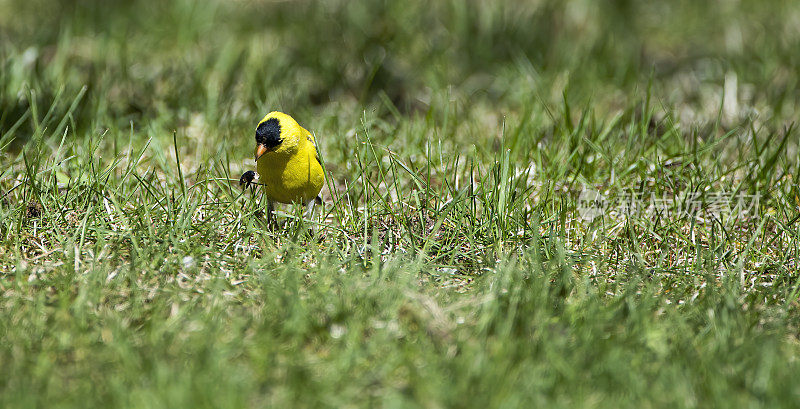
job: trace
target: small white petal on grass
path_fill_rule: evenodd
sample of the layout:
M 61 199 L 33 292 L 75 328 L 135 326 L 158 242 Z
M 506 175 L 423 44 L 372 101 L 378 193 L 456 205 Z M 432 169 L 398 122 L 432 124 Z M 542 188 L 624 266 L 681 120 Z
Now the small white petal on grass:
M 183 257 L 182 262 L 184 269 L 189 269 L 195 266 L 195 261 L 193 257 L 191 256 L 187 256 Z
M 330 334 L 332 338 L 337 339 L 341 338 L 346 332 L 346 327 L 342 325 L 337 324 L 333 324 L 330 328 Z

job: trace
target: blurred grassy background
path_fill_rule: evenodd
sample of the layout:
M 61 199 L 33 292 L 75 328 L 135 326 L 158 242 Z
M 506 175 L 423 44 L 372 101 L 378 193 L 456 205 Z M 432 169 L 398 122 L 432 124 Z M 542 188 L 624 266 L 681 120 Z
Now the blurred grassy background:
M 562 407 L 791 407 L 800 399 L 798 327 L 798 138 L 793 125 L 799 114 L 800 3 L 779 0 L 661 1 L 267 1 L 0 0 L 0 368 L 0 407 L 249 407 L 274 406 L 507 407 L 538 405 Z M 275 234 L 259 223 L 259 201 L 228 183 L 251 165 L 253 127 L 268 110 L 286 111 L 317 136 L 329 175 L 324 225 L 311 237 L 291 220 Z M 764 196 L 758 213 L 742 218 L 607 216 L 589 224 L 575 212 L 581 184 L 613 197 L 631 189 L 659 195 L 713 191 L 759 193 Z
M 311 116 L 333 102 L 359 112 L 358 105 L 380 104 L 383 94 L 403 113 L 428 110 L 434 97 L 447 90 L 462 98 L 467 111 L 482 105 L 495 112 L 523 111 L 532 97 L 557 102 L 565 91 L 578 102 L 593 99 L 595 107 L 611 110 L 625 106 L 630 97 L 643 94 L 651 78 L 657 95 L 669 106 L 686 104 L 692 110 L 716 110 L 725 73 L 736 73 L 748 105 L 764 108 L 763 116 L 791 116 L 797 101 L 795 68 L 800 37 L 798 7 L 783 1 L 658 2 L 654 1 L 466 1 L 423 2 L 265 1 L 202 2 L 190 1 L 7 1 L 2 2 L 3 86 L 2 112 L 23 113 L 27 103 L 21 96 L 26 86 L 38 91 L 38 105 L 49 106 L 59 88 L 71 96 L 87 85 L 86 101 L 74 115 L 77 122 L 88 127 L 101 118 L 111 126 L 127 127 L 128 121 L 165 115 L 184 122 L 192 112 L 201 112 L 212 125 L 231 120 L 253 122 L 252 114 L 273 106 Z M 11 127 L 9 117 L 1 129 Z
M 397 114 L 431 118 L 436 124 L 453 123 L 443 142 L 452 153 L 468 153 L 472 146 L 492 157 L 502 127 L 518 127 L 526 134 L 542 134 L 541 127 L 554 126 L 566 102 L 578 107 L 571 114 L 576 122 L 583 110 L 608 119 L 619 113 L 641 117 L 643 102 L 659 108 L 655 118 L 685 124 L 684 132 L 716 122 L 721 113 L 728 129 L 757 119 L 756 126 L 779 130 L 796 117 L 798 102 L 796 67 L 800 42 L 800 10 L 790 2 L 725 0 L 716 3 L 628 1 L 601 3 L 589 1 L 447 1 L 443 2 L 235 1 L 3 1 L 0 5 L 0 32 L 3 56 L 0 131 L 18 148 L 33 135 L 38 122 L 28 119 L 14 126 L 34 106 L 60 119 L 68 112 L 74 135 L 123 132 L 132 126 L 151 128 L 133 137 L 179 130 L 192 167 L 203 161 L 195 147 L 202 146 L 207 158 L 249 151 L 247 133 L 256 119 L 273 108 L 290 112 L 310 128 L 338 132 L 322 142 L 331 164 L 347 163 L 352 146 L 345 143 L 362 124 L 364 113 L 403 129 Z M 513 153 L 520 164 L 530 160 L 535 138 L 525 138 Z M 85 86 L 85 94 L 71 111 L 70 105 Z M 421 151 L 424 138 L 407 141 Z M 729 99 L 722 110 L 726 84 Z

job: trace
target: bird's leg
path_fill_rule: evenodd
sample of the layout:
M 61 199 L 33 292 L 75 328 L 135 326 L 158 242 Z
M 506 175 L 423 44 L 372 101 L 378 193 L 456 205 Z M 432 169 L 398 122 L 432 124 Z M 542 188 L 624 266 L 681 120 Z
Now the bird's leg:
M 314 216 L 313 215 L 315 207 L 315 203 L 316 204 L 322 205 L 322 200 L 320 196 L 316 196 L 315 198 L 309 201 L 306 205 L 306 209 L 303 214 L 303 218 L 311 220 L 309 219 Z
M 271 226 L 274 221 L 274 203 L 271 199 L 267 199 L 267 224 Z
M 315 206 L 316 202 L 316 198 L 309 201 L 310 202 L 306 204 L 306 209 L 303 214 L 303 219 L 305 219 L 310 220 L 313 216 Z
M 306 204 L 306 208 L 303 213 L 303 217 L 302 222 L 304 223 L 307 221 L 311 222 L 314 216 L 315 205 L 322 205 L 321 197 L 317 196 Z M 312 223 L 308 232 L 312 237 L 316 236 L 317 231 L 320 226 L 316 224 Z

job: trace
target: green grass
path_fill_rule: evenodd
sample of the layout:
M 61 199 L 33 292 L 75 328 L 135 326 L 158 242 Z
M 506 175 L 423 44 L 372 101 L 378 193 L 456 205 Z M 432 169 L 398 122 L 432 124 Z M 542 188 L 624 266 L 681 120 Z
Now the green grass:
M 522 1 L 364 2 L 324 1 L 7 1 L 0 9 L 0 407 L 228 408 L 255 407 L 793 407 L 800 398 L 800 305 L 798 156 L 800 4 L 780 1 L 660 2 Z M 299 206 L 284 206 L 277 231 L 266 229 L 263 197 L 235 185 L 241 172 L 252 168 L 253 128 L 270 109 L 288 112 L 316 135 L 328 177 L 318 218 L 302 222 Z M 668 199 L 663 212 L 606 213 L 590 221 L 580 215 L 583 189 L 596 190 L 616 205 L 630 197 Z M 712 213 L 716 194 L 758 196 L 759 204 L 745 213 Z M 681 212 L 687 194 L 702 201 L 698 212 Z

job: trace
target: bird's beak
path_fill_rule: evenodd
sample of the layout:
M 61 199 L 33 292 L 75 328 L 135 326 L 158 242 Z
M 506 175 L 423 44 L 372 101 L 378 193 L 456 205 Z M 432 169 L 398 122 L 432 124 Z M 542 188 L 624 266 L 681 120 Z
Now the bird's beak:
M 257 162 L 260 157 L 269 151 L 269 149 L 265 146 L 261 144 L 258 144 L 255 151 L 255 161 Z

